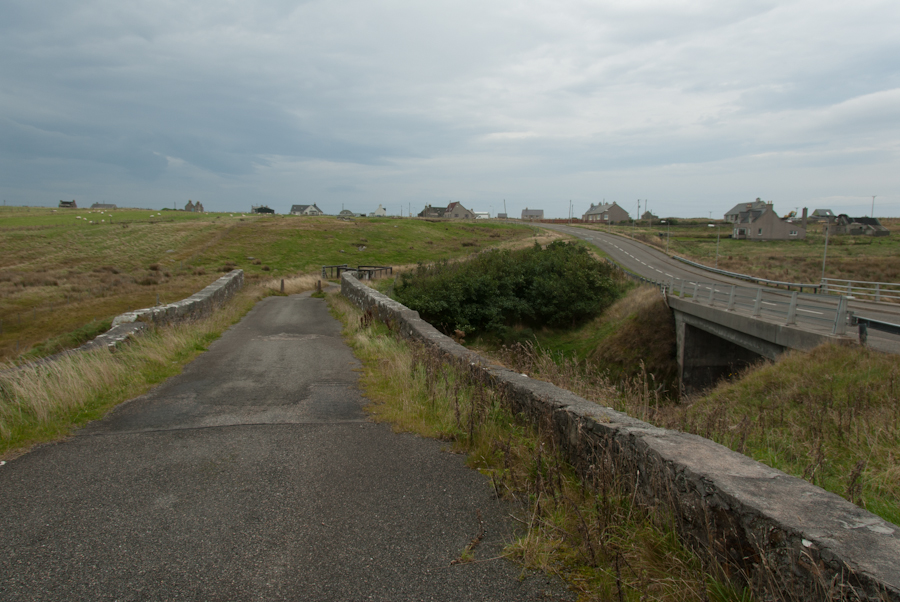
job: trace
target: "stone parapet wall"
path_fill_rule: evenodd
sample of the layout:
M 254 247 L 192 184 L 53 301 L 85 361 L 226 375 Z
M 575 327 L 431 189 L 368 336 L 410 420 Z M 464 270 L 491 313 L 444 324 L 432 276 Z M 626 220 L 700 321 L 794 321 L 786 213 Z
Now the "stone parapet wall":
M 900 528 L 831 493 L 698 436 L 660 428 L 596 404 L 557 387 L 495 365 L 450 339 L 419 317 L 418 313 L 360 283 L 352 272 L 342 274 L 342 293 L 359 307 L 392 326 L 405 337 L 419 341 L 437 353 L 473 366 L 506 391 L 514 410 L 539 424 L 550 425 L 550 432 L 573 464 L 586 476 L 600 464 L 612 466 L 642 504 L 659 507 L 675 516 L 682 536 L 697 549 L 706 550 L 746 580 L 763 599 L 900 601 Z
M 223 276 L 199 292 L 183 300 L 164 305 L 127 312 L 116 317 L 112 324 L 113 329 L 121 325 L 137 322 L 143 322 L 164 325 L 207 316 L 233 296 L 235 292 L 243 287 L 243 270 L 236 269 Z

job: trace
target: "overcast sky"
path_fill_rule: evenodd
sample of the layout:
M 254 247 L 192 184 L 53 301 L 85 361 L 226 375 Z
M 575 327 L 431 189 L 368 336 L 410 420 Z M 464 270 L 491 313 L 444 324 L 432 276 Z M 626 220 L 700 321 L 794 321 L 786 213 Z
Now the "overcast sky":
M 719 216 L 740 201 L 771 200 L 780 214 L 802 206 L 869 215 L 874 194 L 877 215 L 900 217 L 900 1 L 829 0 L 762 2 L 707 0 L 388 1 L 368 0 L 253 1 L 3 0 L 0 4 L 0 195 L 8 204 L 55 205 L 62 199 L 156 208 L 200 200 L 207 210 L 245 211 L 258 203 L 286 213 L 292 204 L 316 203 L 324 212 L 371 211 L 380 203 L 392 214 L 458 201 L 475 210 L 519 214 L 523 208 L 542 208 L 550 216 L 580 215 L 593 203 L 616 201 L 633 215 L 639 199 L 661 216 Z

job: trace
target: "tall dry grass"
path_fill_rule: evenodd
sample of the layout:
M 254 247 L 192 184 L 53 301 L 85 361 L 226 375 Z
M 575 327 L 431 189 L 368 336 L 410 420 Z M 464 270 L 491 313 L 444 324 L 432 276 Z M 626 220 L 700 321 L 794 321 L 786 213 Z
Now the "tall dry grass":
M 679 402 L 665 393 L 658 380 L 645 369 L 632 378 L 614 379 L 598 365 L 545 351 L 531 344 L 519 344 L 501 349 L 494 357 L 510 368 L 553 383 L 587 399 L 658 426 L 684 431 L 706 437 L 773 467 L 806 480 L 863 507 L 889 521 L 900 525 L 900 368 L 894 356 L 859 347 L 824 345 L 808 353 L 790 352 L 774 363 L 762 363 L 748 368 L 733 380 L 720 383 L 714 390 Z
M 18 366 L 8 362 L 0 365 L 0 456 L 10 457 L 28 449 L 31 445 L 56 439 L 91 420 L 99 418 L 118 403 L 142 394 L 158 383 L 180 372 L 183 366 L 203 351 L 230 326 L 239 320 L 256 302 L 280 289 L 280 279 L 275 289 L 274 281 L 245 287 L 230 301 L 209 317 L 183 324 L 159 328 L 130 342 L 114 353 L 102 349 L 65 355 L 56 361 Z M 311 275 L 286 279 L 286 292 L 292 294 L 314 289 L 317 279 Z

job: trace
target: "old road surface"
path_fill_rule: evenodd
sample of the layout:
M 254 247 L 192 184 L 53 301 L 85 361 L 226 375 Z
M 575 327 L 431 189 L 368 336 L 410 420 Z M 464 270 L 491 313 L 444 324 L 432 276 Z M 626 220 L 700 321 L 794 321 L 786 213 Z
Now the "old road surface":
M 58 444 L 43 446 L 0 467 L 0 600 L 204 600 L 573 600 L 563 586 L 543 575 L 522 576 L 521 568 L 497 556 L 512 532 L 509 510 L 496 500 L 483 476 L 463 465 L 464 457 L 443 451 L 439 442 L 391 432 L 390 426 L 368 422 L 357 386 L 357 361 L 340 337 L 340 325 L 329 315 L 325 302 L 305 295 L 267 298 L 177 376 Z M 480 515 L 486 535 L 475 551 L 476 562 L 451 564 L 481 530 Z

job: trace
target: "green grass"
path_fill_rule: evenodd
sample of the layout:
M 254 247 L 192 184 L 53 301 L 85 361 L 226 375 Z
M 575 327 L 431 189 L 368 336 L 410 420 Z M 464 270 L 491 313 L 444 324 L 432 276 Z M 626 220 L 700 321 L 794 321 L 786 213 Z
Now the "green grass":
M 723 383 L 710 392 L 683 405 L 663 407 L 654 420 L 658 424 L 707 437 L 766 464 L 806 480 L 856 503 L 887 520 L 900 525 L 900 368 L 894 356 L 855 346 L 824 345 L 808 353 L 791 352 L 777 361 L 752 368 L 735 381 Z
M 95 321 L 103 321 L 129 310 L 180 300 L 203 288 L 232 267 L 243 268 L 247 282 L 319 272 L 322 265 L 341 264 L 399 265 L 465 256 L 490 246 L 514 243 L 532 238 L 533 229 L 488 222 L 432 222 L 408 219 L 360 219 L 350 222 L 327 217 L 251 216 L 238 213 L 198 214 L 177 211 L 111 210 L 112 219 L 93 225 L 86 222 L 109 218 L 95 211 L 10 207 L 0 208 L 0 241 L 5 252 L 0 260 L 0 359 L 10 359 L 52 338 L 60 337 Z
M 753 599 L 746 590 L 736 590 L 718 576 L 715 563 L 691 553 L 677 538 L 672 519 L 663 508 L 636 505 L 615 471 L 596 474 L 595 487 L 579 478 L 550 440 L 526 421 L 509 413 L 506 398 L 465 362 L 457 364 L 437 358 L 423 348 L 400 339 L 383 324 L 364 314 L 340 295 L 328 295 L 333 314 L 344 322 L 344 336 L 364 365 L 361 383 L 371 403 L 366 409 L 376 420 L 390 422 L 396 431 L 407 431 L 447 441 L 454 451 L 468 454 L 468 464 L 489 478 L 497 495 L 510 503 L 523 530 L 505 551 L 507 556 L 531 568 L 562 576 L 582 600 L 711 600 L 719 602 Z M 463 550 L 462 560 L 479 561 L 477 549 Z

